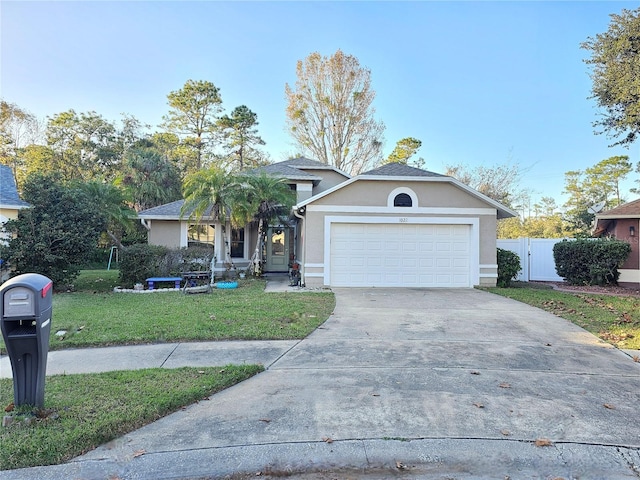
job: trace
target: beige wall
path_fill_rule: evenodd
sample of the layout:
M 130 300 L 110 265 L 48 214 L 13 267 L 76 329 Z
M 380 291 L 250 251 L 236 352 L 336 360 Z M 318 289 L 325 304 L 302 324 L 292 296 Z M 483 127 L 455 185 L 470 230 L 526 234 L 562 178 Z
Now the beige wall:
M 181 245 L 182 235 L 181 231 L 183 222 L 172 220 L 174 221 L 151 220 L 151 229 L 148 233 L 148 244 L 165 246 L 169 248 L 179 248 L 187 245 Z
M 398 221 L 400 217 L 417 218 L 428 218 L 431 222 L 463 221 L 468 218 L 470 224 L 477 224 L 479 242 L 471 247 L 477 250 L 479 260 L 475 273 L 478 278 L 477 284 L 489 286 L 495 285 L 497 273 L 496 244 L 496 209 L 476 197 L 454 185 L 443 183 L 419 182 L 367 181 L 359 180 L 308 205 L 304 223 L 304 235 L 306 246 L 304 263 L 305 283 L 311 286 L 323 284 L 323 278 L 314 276 L 324 273 L 325 255 L 325 216 L 374 217 L 389 219 L 390 223 Z M 395 189 L 409 187 L 418 199 L 417 204 L 410 208 L 389 207 L 388 202 Z
M 348 178 L 341 174 L 332 170 L 315 170 L 305 169 L 304 172 L 315 175 L 322 178 L 322 179 L 318 185 L 314 187 L 313 192 L 314 195 L 325 191 L 333 187 L 342 183 L 348 179 Z

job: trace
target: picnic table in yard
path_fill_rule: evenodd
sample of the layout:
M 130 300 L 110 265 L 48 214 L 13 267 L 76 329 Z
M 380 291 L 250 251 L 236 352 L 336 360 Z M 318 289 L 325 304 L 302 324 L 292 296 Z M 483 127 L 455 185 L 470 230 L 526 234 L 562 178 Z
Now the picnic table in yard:
M 195 293 L 202 292 L 211 293 L 211 279 L 212 271 L 192 271 L 190 272 L 182 272 L 182 278 L 184 281 L 183 293 Z

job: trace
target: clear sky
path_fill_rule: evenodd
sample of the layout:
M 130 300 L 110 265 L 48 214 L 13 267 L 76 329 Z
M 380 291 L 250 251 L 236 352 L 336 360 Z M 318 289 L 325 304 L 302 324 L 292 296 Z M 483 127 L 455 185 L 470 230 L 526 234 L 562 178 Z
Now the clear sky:
M 377 116 L 386 126 L 385 155 L 391 152 L 397 140 L 410 135 L 423 141 L 418 156 L 425 158 L 427 170 L 443 173 L 447 164 L 491 165 L 515 161 L 528 171 L 521 185 L 534 191 L 534 197 L 550 196 L 563 203 L 564 172 L 589 167 L 612 155 L 628 155 L 635 165 L 640 159 L 640 146 L 608 148 L 612 140 L 593 133 L 592 124 L 598 113 L 590 94 L 591 83 L 580 42 L 607 30 L 611 14 L 638 7 L 638 2 L 544 2 L 430 2 L 344 1 L 340 2 L 204 1 L 17 2 L 4 0 L 0 4 L 1 50 L 0 97 L 43 118 L 74 108 L 77 112 L 95 111 L 113 122 L 126 112 L 155 127 L 167 111 L 166 94 L 181 88 L 188 79 L 212 81 L 220 89 L 226 113 L 242 103 L 258 114 L 259 131 L 274 162 L 297 151 L 286 132 L 284 84 L 295 84 L 295 63 L 315 51 L 329 56 L 339 49 L 358 58 L 361 64 L 371 70 Z M 636 174 L 625 184 L 627 200 L 636 198 L 627 192 Z

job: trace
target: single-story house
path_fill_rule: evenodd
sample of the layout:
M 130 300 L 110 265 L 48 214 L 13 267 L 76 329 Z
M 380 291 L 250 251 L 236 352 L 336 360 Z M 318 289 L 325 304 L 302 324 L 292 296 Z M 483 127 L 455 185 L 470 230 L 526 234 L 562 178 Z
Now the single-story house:
M 297 158 L 255 169 L 286 178 L 298 196 L 289 221 L 269 226 L 264 243 L 264 272 L 286 272 L 294 260 L 300 265 L 301 282 L 309 286 L 416 287 L 466 287 L 495 285 L 497 276 L 496 249 L 496 223 L 498 219 L 516 216 L 515 212 L 451 177 L 396 163 L 388 164 L 354 177 L 315 160 Z M 257 237 L 255 224 L 236 230 L 227 225 L 217 225 L 205 216 L 201 225 L 179 214 L 183 200 L 139 212 L 139 217 L 149 232 L 149 243 L 183 248 L 194 242 L 210 243 L 218 253 L 223 242 L 227 243 L 234 264 L 239 267 L 248 265 Z M 218 268 L 223 268 L 223 260 L 218 258 Z
M 631 253 L 619 270 L 620 274 L 619 281 L 620 285 L 636 288 L 640 287 L 640 249 L 638 237 L 640 234 L 640 199 L 623 204 L 610 210 L 596 214 L 596 222 L 593 235 L 597 237 L 608 236 L 630 243 L 631 247 Z
M 18 213 L 21 209 L 30 207 L 30 204 L 20 199 L 18 193 L 14 176 L 11 167 L 4 165 L 0 165 L 0 226 L 9 220 L 18 218 Z M 4 231 L 0 231 L 0 239 L 8 239 L 8 234 Z

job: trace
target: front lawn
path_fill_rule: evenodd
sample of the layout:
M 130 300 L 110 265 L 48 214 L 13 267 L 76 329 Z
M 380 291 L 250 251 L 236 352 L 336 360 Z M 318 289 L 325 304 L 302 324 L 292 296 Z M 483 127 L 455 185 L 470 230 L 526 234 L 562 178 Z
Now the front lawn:
M 510 288 L 492 288 L 487 290 L 493 293 L 514 299 L 519 301 L 542 309 L 568 320 L 621 349 L 629 349 L 640 350 L 640 298 L 631 296 L 627 297 L 579 293 L 570 293 L 557 291 L 550 288 L 541 288 L 535 285 L 525 284 Z
M 183 294 L 179 292 L 165 292 L 138 294 L 128 293 L 111 293 L 117 281 L 117 271 L 83 271 L 74 286 L 76 291 L 69 293 L 55 293 L 53 299 L 53 311 L 50 350 L 70 348 L 185 341 L 295 339 L 304 338 L 328 318 L 336 305 L 333 292 L 264 293 L 265 280 L 249 279 L 240 282 L 239 288 L 230 290 L 214 290 L 209 294 Z M 4 344 L 0 343 L 4 354 Z
M 245 365 L 220 367 L 167 369 L 152 369 L 76 375 L 58 375 L 47 377 L 45 396 L 45 410 L 34 411 L 31 407 L 20 407 L 9 414 L 14 420 L 8 427 L 0 428 L 0 470 L 4 470 L 43 465 L 59 464 L 156 420 L 189 404 L 196 402 L 246 379 L 263 370 L 262 366 Z M 12 379 L 0 379 L 0 405 L 10 411 L 13 398 Z

